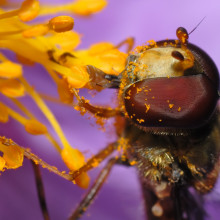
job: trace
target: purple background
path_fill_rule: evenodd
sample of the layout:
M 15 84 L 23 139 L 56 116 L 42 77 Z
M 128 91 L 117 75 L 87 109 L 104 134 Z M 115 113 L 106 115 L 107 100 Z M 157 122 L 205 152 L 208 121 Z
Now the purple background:
M 220 31 L 219 25 L 220 21 L 220 4 L 219 0 L 208 1 L 194 0 L 176 1 L 178 0 L 154 0 L 150 1 L 144 0 L 110 0 L 108 6 L 104 11 L 89 18 L 83 18 L 75 17 L 75 30 L 83 34 L 81 48 L 85 48 L 94 43 L 102 41 L 110 41 L 116 44 L 130 36 L 135 37 L 136 45 L 141 44 L 151 39 L 158 40 L 169 38 L 175 38 L 176 27 L 182 26 L 191 31 L 205 15 L 207 17 L 202 23 L 190 36 L 190 42 L 194 43 L 204 49 L 213 59 L 220 68 L 220 45 L 219 43 Z M 93 205 L 88 210 L 86 214 L 81 218 L 84 220 L 110 220 L 114 219 L 121 220 L 144 220 L 144 208 L 137 176 L 134 168 L 126 168 L 116 166 L 112 171 L 110 176 Z M 29 219 L 38 220 L 42 218 L 37 198 L 33 172 L 29 160 L 24 160 L 24 166 L 16 170 L 10 170 L 3 173 L 0 178 L 0 219 L 20 219 L 25 220 Z M 89 156 L 105 146 L 115 138 L 114 129 L 110 121 L 106 133 L 98 130 L 93 120 L 86 116 L 82 117 L 79 113 L 70 108 L 51 103 L 48 103 L 61 125 L 68 139 L 73 146 L 87 152 L 86 155 Z M 46 170 L 42 169 L 42 173 L 45 186 L 48 207 L 50 214 L 52 220 L 59 220 L 66 219 L 79 202 L 83 195 L 84 191 L 71 183 L 56 176 Z M 58 154 L 43 137 L 27 135 L 23 127 L 13 120 L 5 124 L 0 124 L 0 134 L 5 136 L 11 138 L 22 146 L 31 148 L 33 152 L 52 165 L 56 166 L 61 170 L 65 168 Z M 51 80 L 41 66 L 37 65 L 34 67 L 25 67 L 25 75 L 35 86 L 38 91 L 42 92 L 46 92 L 53 95 L 56 94 L 56 90 Z M 210 215 L 207 219 L 218 220 L 217 214 L 220 205 L 218 188 L 215 192 L 207 196 L 208 203 L 208 209 Z M 96 95 L 95 103 L 107 104 L 111 102 L 114 95 L 110 95 L 106 92 Z M 47 123 L 42 115 L 34 105 L 29 104 L 36 113 L 39 119 Z M 101 168 L 98 168 L 90 173 L 93 180 Z M 24 98 L 25 103 L 31 103 L 29 98 Z M 14 57 L 10 53 L 9 57 Z

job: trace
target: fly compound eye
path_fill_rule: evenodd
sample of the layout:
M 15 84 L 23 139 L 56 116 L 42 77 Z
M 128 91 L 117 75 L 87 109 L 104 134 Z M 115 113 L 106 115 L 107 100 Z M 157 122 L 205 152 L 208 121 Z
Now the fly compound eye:
M 150 79 L 146 79 L 135 83 L 126 89 L 124 99 L 125 108 L 128 115 L 135 123 L 141 126 L 148 127 L 178 128 L 189 129 L 200 127 L 206 123 L 209 120 L 213 113 L 217 104 L 218 96 L 217 90 L 207 76 L 203 74 L 197 74 L 199 75 L 186 76 L 169 78 L 165 77 Z
M 160 41 L 155 44 L 158 46 L 147 49 L 136 57 L 140 57 L 132 70 L 138 76 L 135 81 L 131 81 L 131 85 L 126 87 L 124 94 L 124 103 L 126 112 L 130 119 L 137 124 L 143 127 L 155 128 L 188 129 L 192 129 L 201 127 L 209 122 L 215 110 L 219 97 L 218 93 L 219 87 L 219 74 L 216 65 L 208 55 L 200 48 L 192 44 L 188 43 L 188 39 L 189 35 L 185 28 L 181 27 L 177 29 L 176 33 L 179 40 L 175 41 L 174 40 Z M 148 68 L 141 68 L 145 65 Z

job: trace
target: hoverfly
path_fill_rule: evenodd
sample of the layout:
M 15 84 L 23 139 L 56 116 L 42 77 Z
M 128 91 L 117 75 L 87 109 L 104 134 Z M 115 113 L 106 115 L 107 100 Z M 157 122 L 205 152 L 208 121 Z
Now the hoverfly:
M 122 156 L 110 159 L 91 188 L 73 214 L 70 219 L 78 219 L 93 200 L 107 177 L 114 164 L 121 164 L 129 166 L 135 164 L 139 175 L 146 206 L 146 215 L 148 220 L 183 220 L 205 219 L 205 213 L 188 188 L 194 188 L 198 193 L 203 194 L 210 192 L 213 188 L 217 180 L 219 169 L 220 140 L 219 125 L 220 121 L 217 104 L 219 97 L 219 73 L 213 61 L 202 49 L 188 42 L 189 36 L 185 28 L 179 27 L 176 32 L 178 40 L 166 40 L 152 43 L 139 49 L 136 53 L 129 56 L 125 70 L 116 77 L 105 73 L 91 66 L 87 66 L 91 79 L 91 84 L 105 88 L 119 88 L 120 110 L 112 110 L 96 108 L 81 100 L 78 105 L 101 117 L 110 117 L 118 115 L 125 118 L 125 124 L 121 132 L 119 141 L 108 146 L 91 160 L 97 159 L 102 160 L 121 144 L 124 152 Z M 78 171 L 78 174 L 90 168 L 90 160 L 87 165 Z

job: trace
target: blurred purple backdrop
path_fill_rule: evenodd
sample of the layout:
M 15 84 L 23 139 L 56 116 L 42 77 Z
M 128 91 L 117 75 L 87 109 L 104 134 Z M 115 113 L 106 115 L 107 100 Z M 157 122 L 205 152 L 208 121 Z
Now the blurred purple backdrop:
M 109 0 L 109 5 L 104 11 L 88 18 L 75 17 L 75 30 L 83 34 L 81 48 L 85 48 L 94 43 L 102 41 L 110 41 L 116 44 L 128 37 L 135 37 L 136 45 L 141 44 L 151 39 L 158 40 L 169 38 L 175 38 L 175 32 L 177 27 L 182 26 L 191 31 L 205 15 L 207 17 L 202 23 L 190 36 L 190 41 L 204 49 L 213 59 L 220 69 L 220 46 L 219 42 L 220 32 L 219 24 L 220 20 L 220 4 L 219 0 L 206 1 L 196 0 L 177 1 L 175 0 Z M 109 178 L 94 203 L 82 218 L 82 220 L 110 220 L 114 219 L 119 220 L 144 220 L 144 208 L 137 176 L 134 168 L 127 168 L 115 166 Z M 15 219 L 30 220 L 38 220 L 42 219 L 37 197 L 33 173 L 30 161 L 25 160 L 23 167 L 16 170 L 9 170 L 3 173 L 0 178 L 0 219 L 10 220 Z M 48 103 L 61 125 L 68 139 L 73 146 L 78 148 L 83 151 L 90 152 L 85 155 L 97 152 L 97 150 L 102 148 L 115 139 L 114 131 L 110 121 L 106 134 L 97 129 L 93 120 L 83 117 L 77 112 L 70 108 L 52 103 Z M 61 220 L 66 219 L 83 196 L 84 191 L 71 183 L 51 173 L 46 170 L 42 169 L 42 174 L 46 192 L 47 202 L 50 214 L 52 220 Z M 22 126 L 12 120 L 6 124 L 0 124 L 0 134 L 12 139 L 24 147 L 29 147 L 35 153 L 50 164 L 56 166 L 61 170 L 65 168 L 58 154 L 43 137 L 27 135 Z M 42 67 L 37 64 L 36 68 L 25 67 L 25 76 L 34 84 L 36 89 L 40 92 L 46 92 L 52 95 L 56 95 L 56 89 Z M 218 220 L 218 211 L 220 207 L 220 197 L 216 196 L 219 192 L 218 187 L 213 194 L 207 196 L 209 215 L 208 220 Z M 95 102 L 106 104 L 112 102 L 112 96 L 105 92 L 96 96 Z M 31 104 L 31 109 L 33 109 L 40 120 L 46 120 L 35 106 Z M 90 172 L 93 181 L 101 167 L 95 170 Z M 53 4 L 56 2 L 63 2 L 65 1 L 40 1 Z M 26 97 L 24 100 L 28 103 L 30 100 Z M 13 54 L 8 55 L 13 58 Z

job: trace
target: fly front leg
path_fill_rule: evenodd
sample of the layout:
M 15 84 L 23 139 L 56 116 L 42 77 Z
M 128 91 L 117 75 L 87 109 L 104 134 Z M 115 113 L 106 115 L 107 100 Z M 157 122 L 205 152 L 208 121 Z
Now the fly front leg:
M 80 168 L 72 173 L 71 175 L 71 179 L 73 180 L 77 178 L 77 177 L 83 173 L 88 171 L 96 167 L 111 154 L 112 154 L 115 149 L 116 151 L 117 146 L 116 143 L 111 143 L 113 144 L 110 144 L 106 147 L 100 151 L 94 156 L 87 161 L 85 165 Z
M 133 49 L 134 45 L 134 38 L 132 37 L 130 37 L 126 39 L 119 43 L 116 47 L 117 48 L 119 48 L 123 46 L 123 45 L 127 45 L 126 53 L 128 53 Z
M 76 106 L 75 105 L 75 109 L 79 110 L 83 113 L 85 113 L 86 110 L 95 116 L 101 117 L 104 118 L 109 118 L 114 117 L 119 115 L 123 115 L 122 110 L 118 108 L 112 109 L 114 108 L 108 107 L 104 108 L 106 107 L 95 106 L 89 103 L 89 101 L 85 99 L 84 98 L 79 96 L 77 91 L 74 89 L 72 89 L 73 94 L 74 94 L 77 99 L 78 102 Z

